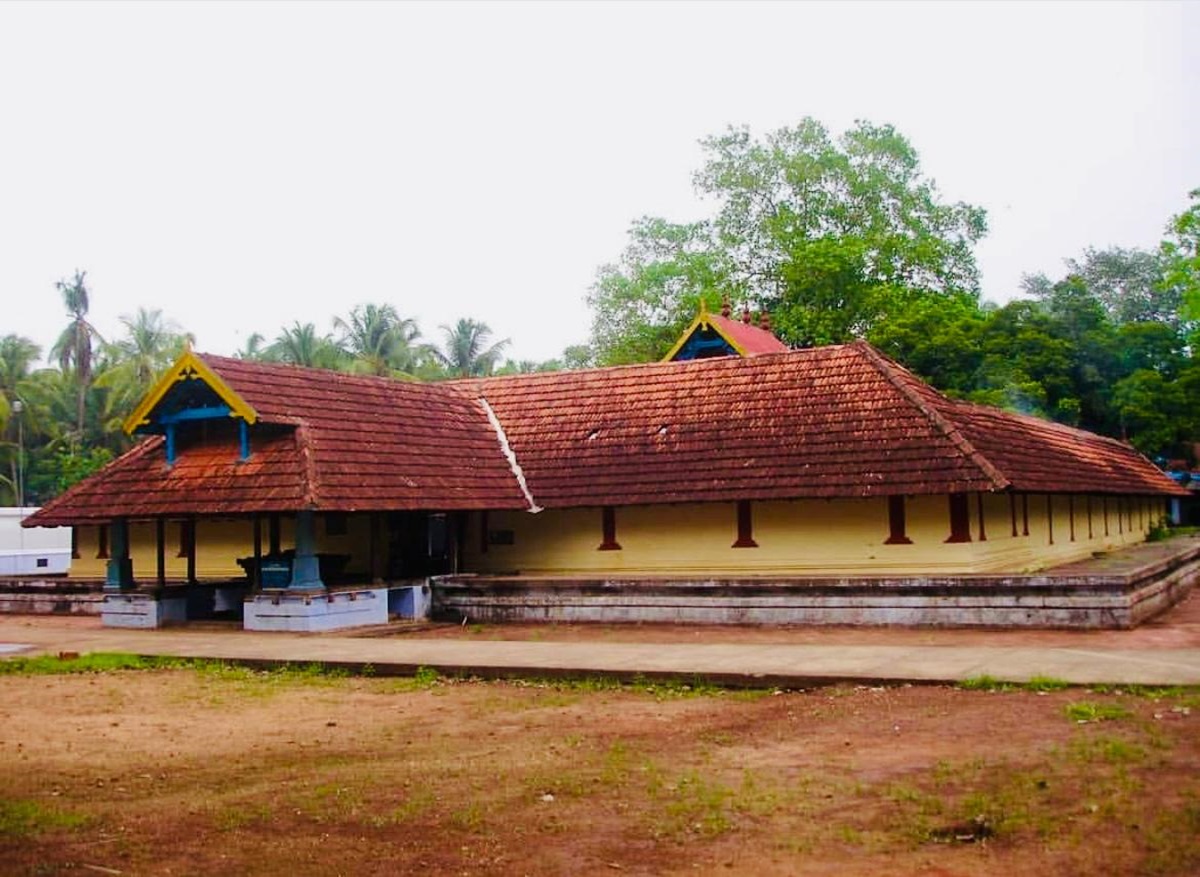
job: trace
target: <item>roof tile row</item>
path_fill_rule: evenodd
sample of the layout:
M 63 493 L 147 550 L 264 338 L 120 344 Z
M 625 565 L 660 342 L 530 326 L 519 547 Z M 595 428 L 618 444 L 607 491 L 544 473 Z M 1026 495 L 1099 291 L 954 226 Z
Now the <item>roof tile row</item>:
M 1045 421 L 947 399 L 863 342 L 808 350 L 576 371 L 422 384 L 204 355 L 204 362 L 258 414 L 249 460 L 237 461 L 233 433 L 181 448 L 175 466 L 167 466 L 159 438 L 146 440 L 94 477 L 50 503 L 30 521 L 42 525 L 164 514 L 232 514 L 289 510 L 516 509 L 528 507 L 481 400 L 493 409 L 537 504 L 547 508 L 672 502 L 851 497 L 984 491 L 1168 494 L 1184 492 L 1127 444 Z

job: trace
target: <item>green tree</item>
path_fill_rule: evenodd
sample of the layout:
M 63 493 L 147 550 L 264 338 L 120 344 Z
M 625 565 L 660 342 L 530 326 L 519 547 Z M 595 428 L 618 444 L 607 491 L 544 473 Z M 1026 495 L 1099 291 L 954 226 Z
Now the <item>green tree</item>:
M 99 333 L 87 319 L 90 306 L 85 272 L 76 271 L 71 282 L 59 281 L 56 285 L 71 320 L 59 337 L 50 351 L 51 358 L 57 361 L 63 373 L 72 375 L 76 390 L 76 432 L 82 438 L 84 434 L 86 413 L 85 406 L 92 379 L 94 360 L 94 344 L 104 342 Z
M 1118 324 L 1156 322 L 1171 325 L 1178 325 L 1181 300 L 1177 290 L 1161 286 L 1163 263 L 1161 254 L 1144 250 L 1113 247 L 1104 250 L 1086 249 L 1082 261 L 1067 260 L 1068 273 L 1079 277 L 1084 286 L 1096 297 L 1112 320 Z
M 1187 402 L 1178 384 L 1168 381 L 1158 372 L 1140 368 L 1118 382 L 1112 387 L 1113 405 L 1120 418 L 1121 437 L 1127 439 L 1142 452 L 1151 455 L 1176 445 L 1182 436 L 1181 423 L 1178 413 L 1186 407 Z
M 6 491 L 11 494 L 11 501 L 15 503 L 18 478 L 19 456 L 21 449 L 18 433 L 23 432 L 28 416 L 25 411 L 20 412 L 21 424 L 17 424 L 17 417 L 13 411 L 13 403 L 20 399 L 27 409 L 24 397 L 32 366 L 41 355 L 41 348 L 28 338 L 14 334 L 9 334 L 0 338 L 0 435 L 4 435 L 4 440 L 0 445 L 0 452 L 6 460 L 4 466 L 10 474 L 0 480 Z
M 235 353 L 235 357 L 240 359 L 254 361 L 261 361 L 267 358 L 267 351 L 264 347 L 265 337 L 260 333 L 254 332 L 247 338 L 244 347 Z
M 104 408 L 105 428 L 109 433 L 118 432 L 125 417 L 151 388 L 156 380 L 184 350 L 188 337 L 178 326 L 164 318 L 161 310 L 139 307 L 133 315 L 121 315 L 120 320 L 125 332 L 123 337 L 105 347 L 107 365 L 96 375 L 95 386 L 108 390 Z
M 882 351 L 940 389 L 954 396 L 964 397 L 976 390 L 984 358 L 982 340 L 989 321 L 988 313 L 973 302 L 957 299 L 945 300 L 924 299 L 916 302 L 909 308 L 872 328 L 867 339 Z
M 352 309 L 348 319 L 334 318 L 334 326 L 343 333 L 338 343 L 351 359 L 350 369 L 357 372 L 382 376 L 397 375 L 409 375 L 414 371 L 418 358 L 415 343 L 420 333 L 414 320 L 400 317 L 392 305 L 363 304 Z
M 784 339 L 801 345 L 837 342 L 859 336 L 921 294 L 977 297 L 979 279 L 972 248 L 987 230 L 984 210 L 964 204 L 942 204 L 933 183 L 923 175 L 915 148 L 891 126 L 859 122 L 835 141 L 817 121 L 807 118 L 795 127 L 781 129 L 757 141 L 745 130 L 733 130 L 704 142 L 711 158 L 695 178 L 701 191 L 720 202 L 715 228 L 723 250 L 731 252 L 743 285 L 759 305 L 770 309 Z
M 343 360 L 343 354 L 329 335 L 318 335 L 313 323 L 300 324 L 297 320 L 290 328 L 284 328 L 268 350 L 270 359 L 294 365 L 317 368 L 337 369 Z
M 1200 334 L 1196 331 L 1200 323 L 1200 187 L 1189 192 L 1191 203 L 1189 208 L 1172 219 L 1168 227 L 1168 233 L 1160 247 L 1160 254 L 1163 260 L 1163 275 L 1160 281 L 1160 287 L 1181 300 L 1181 312 L 1186 322 L 1184 330 L 1190 333 L 1193 347 L 1200 346 Z
M 987 229 L 985 211 L 963 203 L 943 204 L 934 184 L 923 175 L 915 149 L 892 127 L 860 122 L 835 140 L 818 121 L 807 119 L 757 140 L 742 128 L 702 141 L 708 158 L 694 179 L 698 190 L 716 203 L 716 213 L 707 220 L 682 225 L 648 217 L 633 226 L 630 245 L 618 264 L 601 267 L 588 299 L 593 309 L 593 344 L 600 364 L 659 357 L 694 312 L 701 296 L 714 308 L 723 293 L 771 312 L 777 334 L 795 346 L 838 342 L 861 336 L 926 297 L 972 303 L 978 298 L 978 273 L 972 249 Z
M 504 348 L 509 344 L 508 338 L 491 343 L 492 331 L 486 324 L 472 319 L 461 319 L 453 326 L 441 325 L 445 340 L 442 348 L 433 350 L 434 357 L 455 377 L 485 376 L 491 374 L 501 359 Z
M 702 297 L 714 312 L 720 305 L 723 293 L 736 289 L 729 259 L 716 248 L 708 223 L 676 224 L 648 216 L 635 222 L 630 231 L 630 241 L 618 264 L 601 266 L 587 299 L 593 311 L 591 349 L 595 351 L 598 364 L 607 365 L 652 361 L 662 356 L 696 314 Z

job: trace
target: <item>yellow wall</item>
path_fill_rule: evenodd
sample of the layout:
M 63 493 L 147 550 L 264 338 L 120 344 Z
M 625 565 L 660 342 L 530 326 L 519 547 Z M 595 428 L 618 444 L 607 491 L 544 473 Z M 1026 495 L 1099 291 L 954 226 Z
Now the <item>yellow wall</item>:
M 1023 497 L 1017 495 L 1015 537 L 1009 495 L 982 495 L 986 540 L 980 541 L 979 496 L 968 497 L 971 542 L 948 544 L 949 514 L 946 496 L 909 497 L 906 501 L 906 531 L 912 545 L 886 545 L 889 529 L 886 499 L 752 502 L 754 548 L 732 548 L 737 536 L 736 503 L 719 503 L 621 507 L 615 510 L 618 551 L 600 551 L 603 512 L 599 508 L 544 511 L 538 514 L 493 511 L 487 514 L 489 531 L 512 530 L 513 545 L 491 544 L 482 552 L 481 513 L 469 514 L 463 553 L 463 571 L 541 575 L 636 575 L 937 574 L 1032 571 L 1142 541 L 1146 532 L 1166 514 L 1163 499 L 1122 498 L 1119 523 L 1116 498 L 1108 498 L 1108 536 L 1104 524 L 1104 501 L 1097 495 L 1091 499 L 1092 531 L 1089 539 L 1087 497 L 1074 496 L 1075 539 L 1071 539 L 1071 512 L 1067 496 L 1053 496 L 1053 545 L 1045 495 L 1028 495 L 1028 536 L 1024 535 Z M 244 575 L 235 560 L 253 554 L 253 525 L 249 519 L 197 520 L 197 577 L 203 579 L 230 579 Z M 362 575 L 369 571 L 370 515 L 348 515 L 346 535 L 329 535 L 324 519 L 318 515 L 317 550 L 352 556 L 345 572 Z M 131 523 L 131 551 L 136 581 L 152 582 L 156 574 L 155 526 L 150 522 Z M 78 527 L 79 558 L 72 561 L 72 577 L 102 578 L 106 560 L 97 557 L 98 527 Z M 181 522 L 169 521 L 166 526 L 166 576 L 174 581 L 186 577 L 186 558 L 178 556 Z M 294 521 L 281 514 L 281 547 L 294 546 Z M 263 522 L 263 551 L 267 550 L 267 524 Z
M 1105 538 L 1100 497 L 1092 500 L 1092 537 L 1088 537 L 1086 496 L 1074 496 L 1075 539 L 1071 539 L 1071 512 L 1067 496 L 1053 497 L 1053 545 L 1045 495 L 1028 496 L 1028 537 L 1023 534 L 1024 524 L 1021 497 L 1016 497 L 1016 537 L 1008 495 L 983 495 L 982 500 L 985 540 L 980 540 L 979 496 L 969 496 L 971 543 L 949 543 L 949 504 L 946 496 L 912 497 L 906 501 L 906 532 L 913 544 L 888 546 L 887 500 L 807 500 L 752 503 L 753 536 L 758 548 L 732 548 L 737 534 L 736 503 L 620 507 L 615 510 L 618 551 L 601 551 L 602 515 L 601 509 L 550 510 L 534 515 L 523 512 L 488 512 L 489 531 L 512 530 L 513 545 L 491 544 L 482 552 L 481 514 L 470 515 L 464 549 L 464 570 L 488 573 L 520 573 L 534 575 L 640 575 L 919 574 L 1032 571 L 1143 540 L 1148 529 L 1162 516 L 1163 502 L 1136 497 L 1123 501 L 1133 508 L 1133 529 L 1126 509 L 1118 533 L 1115 498 L 1109 500 L 1110 533 Z
M 351 559 L 344 571 L 349 574 L 365 574 L 369 572 L 370 554 L 370 514 L 352 514 L 345 516 L 346 524 L 346 531 L 344 535 L 330 535 L 327 531 L 327 526 L 323 516 L 317 515 L 317 551 L 323 553 L 350 555 Z M 382 546 L 381 551 L 386 550 L 386 546 Z M 286 542 L 284 548 L 292 543 Z
M 244 572 L 236 560 L 253 554 L 253 525 L 250 519 L 214 519 L 198 518 L 196 522 L 196 573 L 198 579 L 235 579 L 243 576 Z M 130 550 L 135 581 L 149 583 L 155 580 L 157 572 L 156 529 L 154 522 L 131 522 L 130 527 Z M 104 578 L 106 570 L 106 559 L 97 556 L 99 545 L 99 526 L 82 526 L 77 528 L 77 542 L 79 557 L 72 560 L 70 576 L 77 578 Z M 185 556 L 179 556 L 181 521 L 168 520 L 165 526 L 165 573 L 168 580 L 186 579 L 187 561 Z M 286 548 L 292 546 L 293 534 L 292 521 L 281 515 L 281 544 Z M 264 552 L 266 548 L 266 525 L 264 520 L 263 528 Z M 112 541 L 110 530 L 109 547 L 111 553 Z
M 251 519 L 212 519 L 198 518 L 196 522 L 196 574 L 198 579 L 237 579 L 245 574 L 236 559 L 253 555 L 253 524 Z M 365 574 L 368 570 L 370 546 L 370 515 L 347 515 L 345 535 L 329 535 L 323 516 L 317 515 L 317 551 L 351 555 L 351 560 L 345 572 Z M 130 550 L 136 582 L 152 582 L 157 576 L 156 531 L 154 522 L 132 522 L 130 526 Z M 97 556 L 99 548 L 99 526 L 82 526 L 78 528 L 78 557 L 72 560 L 70 576 L 80 578 L 104 578 L 106 571 L 106 560 Z M 182 521 L 168 520 L 165 527 L 165 573 L 168 580 L 183 580 L 187 573 L 187 559 L 179 554 Z M 294 517 L 280 514 L 280 543 L 283 551 L 294 547 Z M 262 521 L 262 551 L 268 552 L 268 525 L 265 516 Z M 111 530 L 108 543 L 111 551 Z

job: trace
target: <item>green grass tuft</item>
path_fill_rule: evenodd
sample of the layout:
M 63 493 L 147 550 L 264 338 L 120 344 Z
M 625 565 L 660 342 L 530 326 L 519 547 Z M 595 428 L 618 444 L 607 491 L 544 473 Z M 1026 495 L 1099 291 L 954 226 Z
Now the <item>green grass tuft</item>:
M 98 673 L 134 670 L 151 670 L 184 667 L 187 662 L 170 658 L 152 657 L 121 653 L 92 653 L 70 658 L 48 655 L 0 660 L 0 675 L 34 676 L 39 675 L 57 675 L 79 673 Z
M 1067 705 L 1064 710 L 1068 718 L 1076 722 L 1081 723 L 1119 720 L 1129 718 L 1132 714 L 1130 710 L 1118 704 L 1105 704 L 1090 702 L 1075 702 Z
M 0 837 L 29 837 L 48 831 L 80 828 L 88 822 L 87 817 L 49 807 L 34 801 L 0 799 Z

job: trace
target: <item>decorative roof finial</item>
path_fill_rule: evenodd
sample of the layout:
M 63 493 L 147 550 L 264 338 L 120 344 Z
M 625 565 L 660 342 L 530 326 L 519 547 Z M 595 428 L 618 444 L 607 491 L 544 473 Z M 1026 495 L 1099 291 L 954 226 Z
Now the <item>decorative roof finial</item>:
M 752 323 L 752 315 L 749 307 L 747 303 L 744 307 L 741 317 L 744 324 L 749 325 Z
M 760 328 L 766 331 L 771 331 L 771 320 L 768 311 L 764 310 L 760 313 Z
M 726 318 L 730 318 L 732 313 L 732 309 L 729 294 L 725 293 L 722 298 L 721 315 Z
M 706 298 L 702 295 L 700 299 L 700 306 L 699 311 L 701 318 L 708 315 Z

